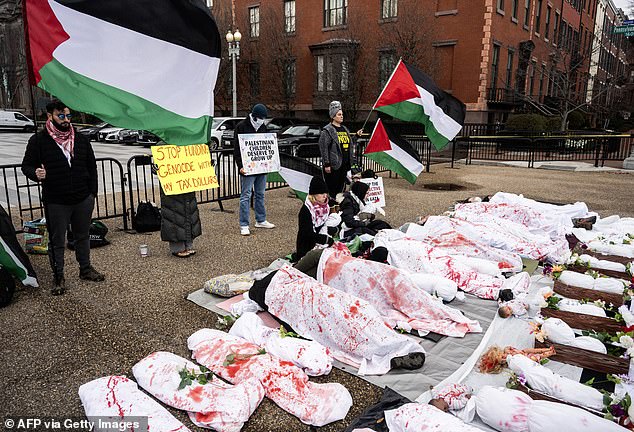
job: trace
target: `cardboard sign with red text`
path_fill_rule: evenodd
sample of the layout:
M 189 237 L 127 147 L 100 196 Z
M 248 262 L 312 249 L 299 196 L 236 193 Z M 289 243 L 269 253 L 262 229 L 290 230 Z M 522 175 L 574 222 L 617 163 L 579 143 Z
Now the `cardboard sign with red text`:
M 173 145 L 151 146 L 153 159 L 162 189 L 166 195 L 174 195 L 220 187 L 211 159 L 209 148 L 206 144 L 194 144 L 196 145 L 179 146 Z
M 359 180 L 369 185 L 370 188 L 366 196 L 366 200 L 374 203 L 379 207 L 385 207 L 386 203 L 384 190 L 383 181 L 382 177 L 377 177 L 376 179 L 372 178 Z

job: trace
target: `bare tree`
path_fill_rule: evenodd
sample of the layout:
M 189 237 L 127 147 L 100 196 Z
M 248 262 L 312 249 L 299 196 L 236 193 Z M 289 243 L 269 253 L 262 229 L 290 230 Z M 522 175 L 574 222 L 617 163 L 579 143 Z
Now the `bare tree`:
M 231 6 L 229 2 L 214 2 L 212 12 L 222 39 L 221 45 L 222 49 L 221 54 L 221 59 L 219 67 L 217 80 L 214 93 L 214 98 L 215 112 L 226 113 L 230 112 L 232 103 L 231 90 L 231 60 L 228 56 L 227 48 L 224 36 L 228 30 L 236 31 L 232 27 L 232 21 Z

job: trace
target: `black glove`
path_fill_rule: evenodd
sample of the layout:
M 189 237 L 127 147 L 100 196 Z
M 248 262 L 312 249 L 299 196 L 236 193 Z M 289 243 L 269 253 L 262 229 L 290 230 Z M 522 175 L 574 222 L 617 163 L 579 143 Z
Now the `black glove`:
M 338 230 L 337 227 L 328 227 L 327 230 L 329 236 L 333 237 L 337 234 Z

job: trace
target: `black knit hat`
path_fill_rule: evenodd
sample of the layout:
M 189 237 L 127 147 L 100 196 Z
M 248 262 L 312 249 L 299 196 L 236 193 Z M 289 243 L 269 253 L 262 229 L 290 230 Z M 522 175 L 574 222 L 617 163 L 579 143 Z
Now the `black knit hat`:
M 316 177 L 313 177 L 310 183 L 309 190 L 309 195 L 313 195 L 317 194 L 328 193 L 328 188 L 325 182 L 322 177 L 318 176 L 314 176 Z
M 352 183 L 351 190 L 351 192 L 355 194 L 359 199 L 364 200 L 367 193 L 370 187 L 369 185 L 363 182 L 359 181 Z

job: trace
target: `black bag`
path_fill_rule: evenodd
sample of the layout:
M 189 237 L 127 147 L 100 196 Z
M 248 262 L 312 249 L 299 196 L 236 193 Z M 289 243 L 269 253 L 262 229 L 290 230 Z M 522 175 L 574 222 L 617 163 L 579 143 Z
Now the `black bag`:
M 161 227 L 161 213 L 157 206 L 151 202 L 141 201 L 138 206 L 134 217 L 132 220 L 132 227 L 136 232 L 141 233 L 159 231 Z
M 11 301 L 13 297 L 15 289 L 15 282 L 11 274 L 4 268 L 0 266 L 0 308 L 8 305 Z
M 90 248 L 94 248 L 108 245 L 111 243 L 105 238 L 108 232 L 108 227 L 102 222 L 98 220 L 92 220 L 89 230 Z M 72 250 L 74 250 L 74 239 L 72 231 L 70 225 L 67 234 L 67 247 Z

